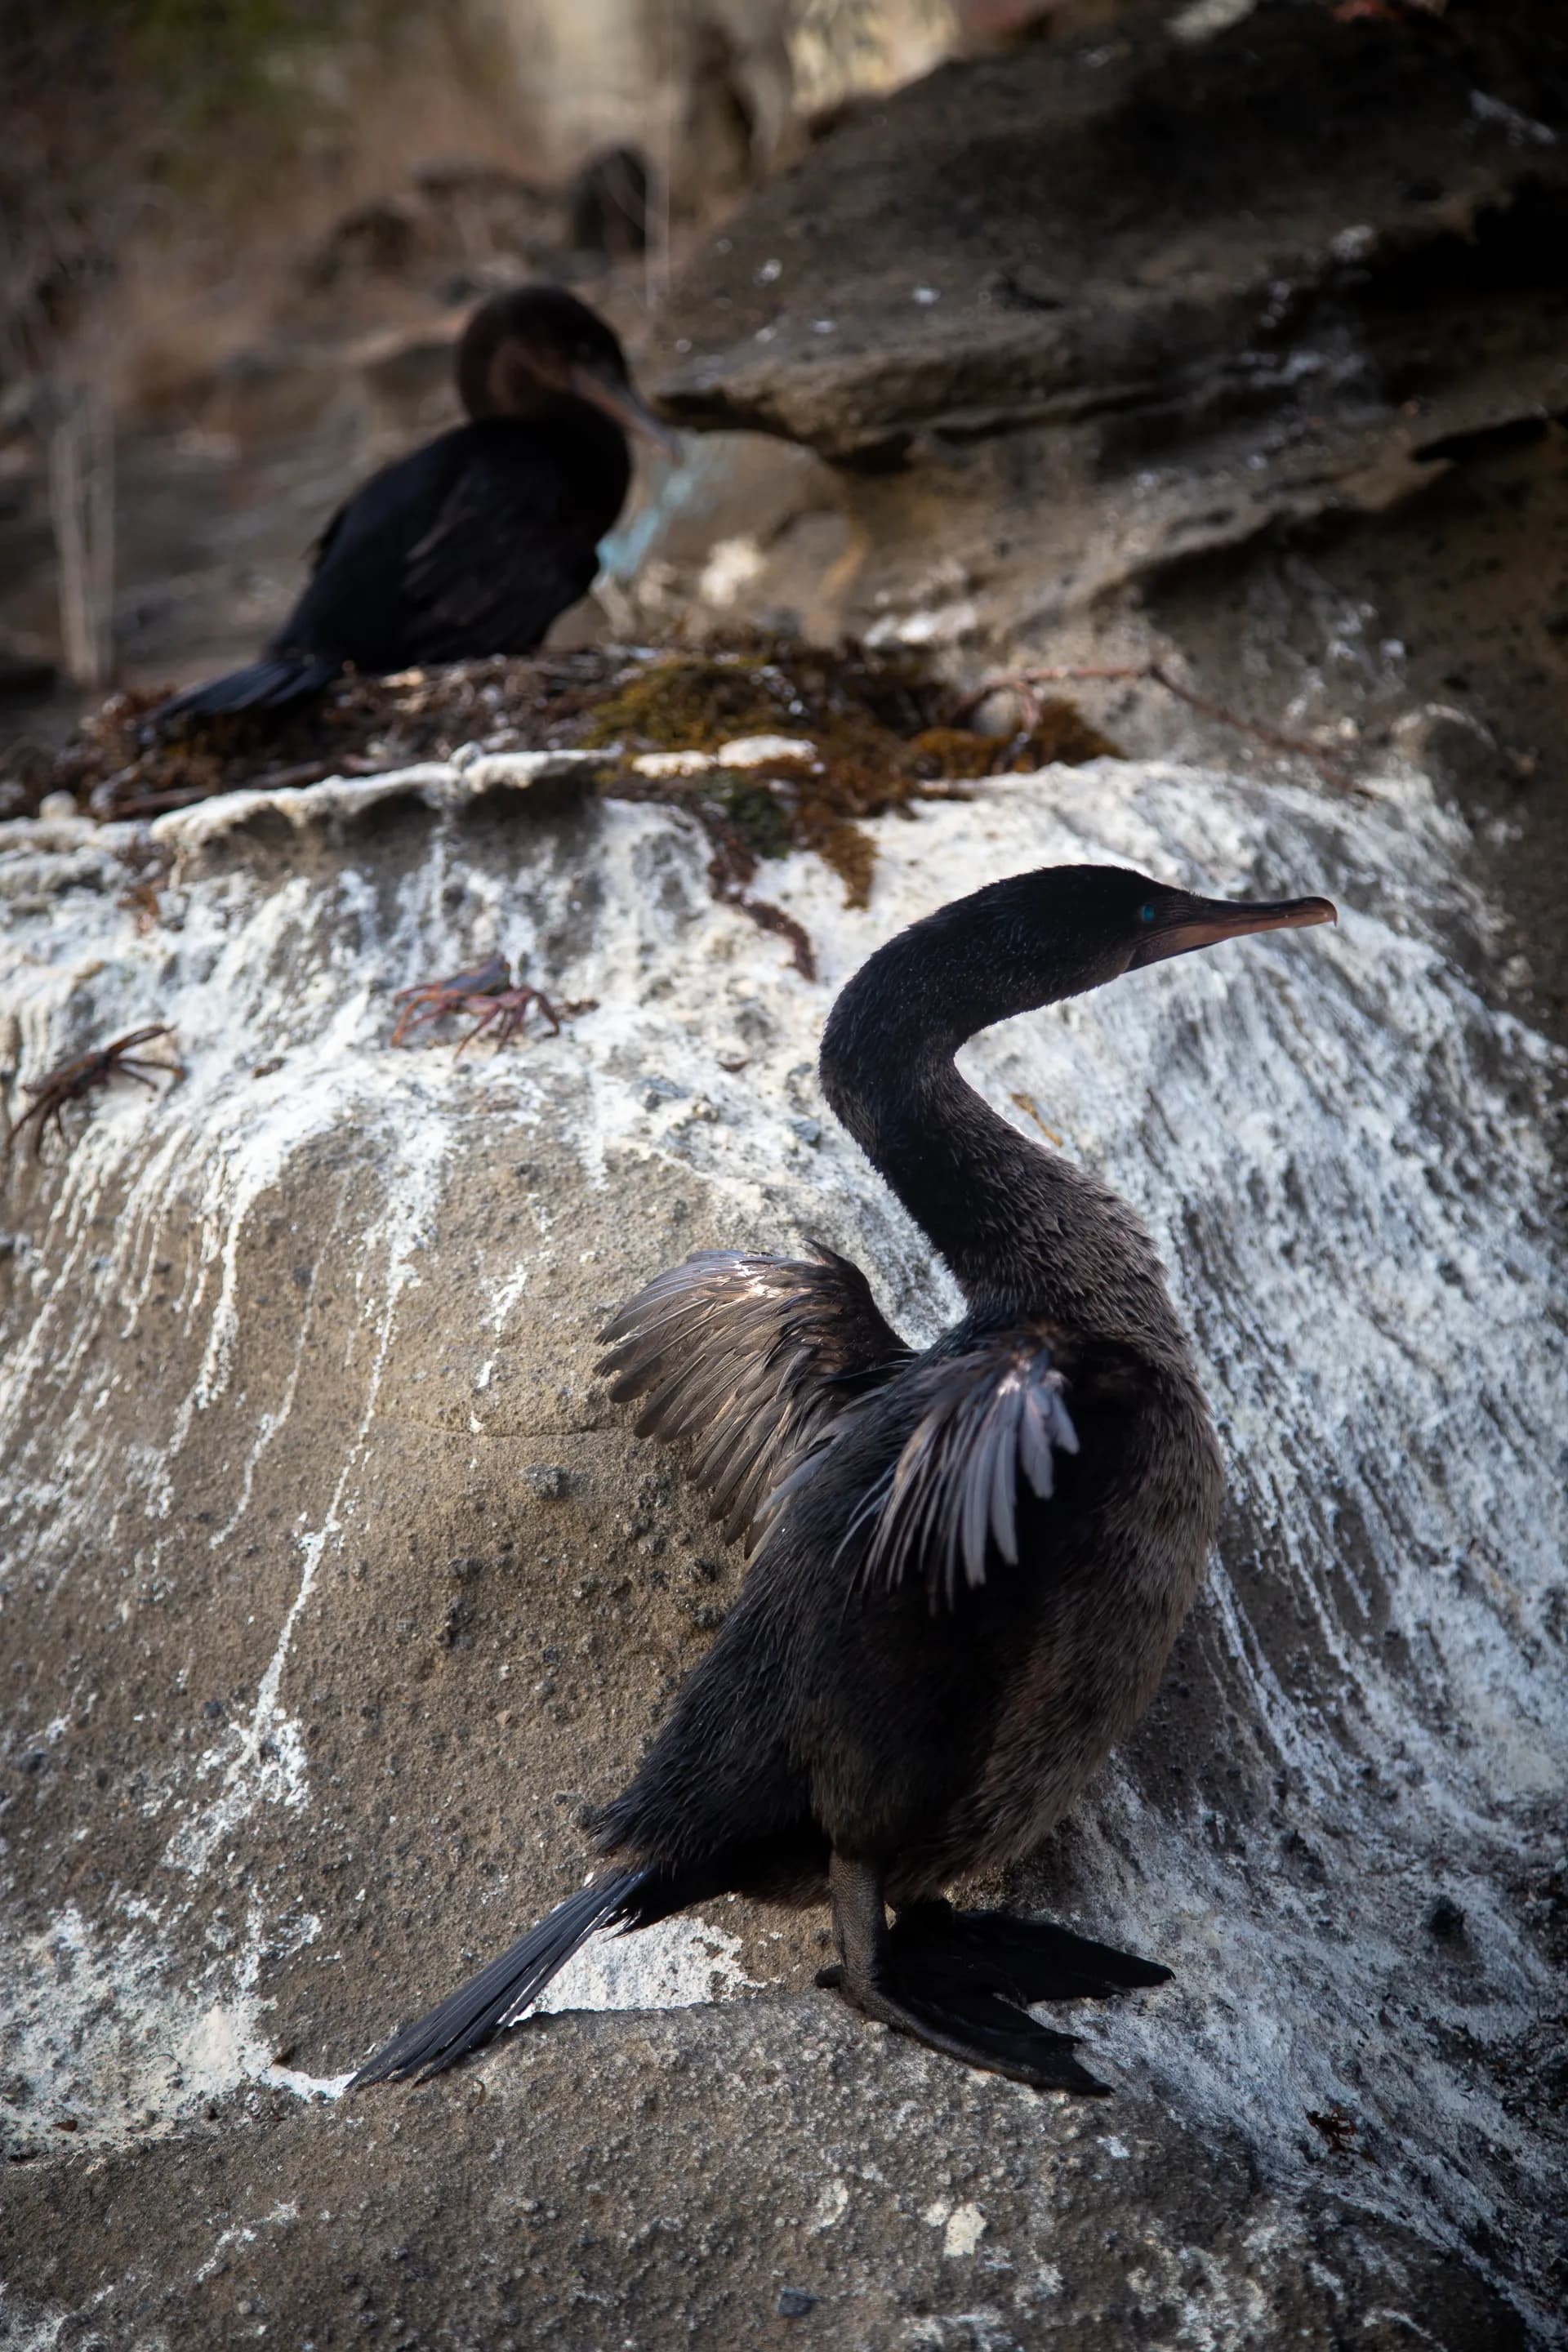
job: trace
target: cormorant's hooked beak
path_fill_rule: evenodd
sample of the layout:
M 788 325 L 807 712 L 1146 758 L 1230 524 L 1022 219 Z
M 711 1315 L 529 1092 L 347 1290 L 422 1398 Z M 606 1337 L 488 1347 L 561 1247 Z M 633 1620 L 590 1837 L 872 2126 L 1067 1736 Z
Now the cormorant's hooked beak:
M 679 443 L 676 436 L 646 404 L 628 380 L 579 361 L 570 371 L 571 390 L 624 427 L 656 445 L 667 457 L 679 456 Z
M 1181 911 L 1156 922 L 1134 948 L 1127 969 L 1134 969 L 1240 936 L 1274 929 L 1301 928 L 1338 920 L 1334 903 L 1318 896 L 1279 902 L 1230 902 L 1192 898 Z

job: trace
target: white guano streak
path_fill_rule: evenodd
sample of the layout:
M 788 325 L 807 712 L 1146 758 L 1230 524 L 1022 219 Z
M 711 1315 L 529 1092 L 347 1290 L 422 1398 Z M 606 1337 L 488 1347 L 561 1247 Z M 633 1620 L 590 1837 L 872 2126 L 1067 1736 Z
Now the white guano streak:
M 64 1419 L 38 1385 L 49 1365 L 84 1363 L 101 1314 L 141 1315 L 173 1195 L 187 1186 L 206 1217 L 184 1299 L 188 1322 L 274 1171 L 311 1138 L 353 1124 L 371 1132 L 393 1201 L 355 1245 L 376 1266 L 377 1334 L 359 1433 L 328 1506 L 302 1541 L 302 1570 L 238 1748 L 206 1759 L 225 1778 L 215 1807 L 182 1787 L 194 1869 L 253 1802 L 300 1801 L 306 1767 L 280 1707 L 284 1669 L 328 1546 L 339 1536 L 415 1252 L 470 1110 L 569 1138 L 590 1187 L 645 1156 L 705 1184 L 712 1218 L 742 1243 L 785 1248 L 816 1233 L 874 1267 L 880 1294 L 917 1337 L 939 1328 L 955 1297 L 929 1248 L 828 1120 L 815 1150 L 797 1136 L 825 1008 L 852 968 L 900 925 L 1000 874 L 1070 859 L 1110 860 L 1232 894 L 1327 890 L 1342 903 L 1341 929 L 1237 943 L 992 1032 L 965 1052 L 965 1069 L 1006 1118 L 1021 1095 L 1148 1217 L 1198 1343 L 1239 1510 L 1270 1580 L 1339 1680 L 1331 1706 L 1304 1695 L 1269 1644 L 1239 1555 L 1200 1605 L 1204 1633 L 1229 1663 L 1240 1738 L 1293 1777 L 1301 1821 L 1343 1855 L 1332 1933 L 1320 1895 L 1259 1868 L 1244 1884 L 1208 1821 L 1177 1822 L 1112 1777 L 1084 1812 L 1079 1841 L 1099 1917 L 1178 1964 L 1177 1986 L 1091 2022 L 1113 2058 L 1205 2127 L 1244 2131 L 1277 2176 L 1304 2178 L 1303 2107 L 1352 2098 L 1381 2116 L 1390 2158 L 1360 2176 L 1363 2199 L 1439 2235 L 1505 2206 L 1524 2146 L 1518 2119 L 1489 2115 L 1479 2149 L 1464 2071 L 1436 2050 L 1367 2032 L 1404 1963 L 1408 1890 L 1447 1872 L 1487 1926 L 1489 2008 L 1451 2002 L 1453 2033 L 1521 2032 L 1541 1993 L 1539 1964 L 1486 1886 L 1512 1807 L 1536 1805 L 1563 1770 L 1562 1684 L 1530 1669 L 1563 1578 L 1558 1460 L 1568 1401 L 1560 1281 L 1541 1222 L 1546 1097 L 1563 1057 L 1481 997 L 1436 945 L 1440 921 L 1485 936 L 1490 914 L 1467 878 L 1469 835 L 1408 770 L 1374 779 L 1372 800 L 1336 803 L 1316 788 L 1112 761 L 994 784 L 881 827 L 871 908 L 846 910 L 837 881 L 805 855 L 772 866 L 756 887 L 806 925 L 823 971 L 815 986 L 706 888 L 701 839 L 667 811 L 606 805 L 593 845 L 594 911 L 567 922 L 578 877 L 523 863 L 506 889 L 442 842 L 404 881 L 388 917 L 351 868 L 328 883 L 196 883 L 182 933 L 125 942 L 99 897 L 73 892 L 0 968 L 0 989 L 25 1000 L 29 1074 L 69 1042 L 58 1016 L 75 992 L 89 999 L 97 1030 L 174 1017 L 192 1076 L 165 1107 L 131 1094 L 100 1099 L 61 1179 L 34 1323 L 0 1393 L 13 1461 L 33 1465 L 28 1497 L 82 1511 L 125 1484 L 84 1398 Z M 521 961 L 568 930 L 578 944 L 549 982 L 602 1005 L 540 1053 L 478 1066 L 376 1052 L 386 1017 L 367 992 L 500 949 Z M 227 1378 L 221 1277 L 184 1427 Z M 476 1290 L 473 1321 L 500 1333 L 529 1277 L 526 1248 L 513 1272 Z M 719 1068 L 713 1041 L 745 1022 L 759 1041 L 744 1072 Z M 107 1200 L 131 1203 L 100 1265 L 91 1260 L 91 1220 Z M 1366 1627 L 1384 1616 L 1405 1636 L 1397 1671 Z M 1262 2003 L 1240 1989 L 1261 1974 L 1300 2000 Z M 287 1070 L 253 1082 L 246 1066 L 287 1045 Z M 637 1073 L 681 1090 L 648 1110 Z M 1369 1763 L 1393 1791 L 1384 1811 L 1365 1793 Z

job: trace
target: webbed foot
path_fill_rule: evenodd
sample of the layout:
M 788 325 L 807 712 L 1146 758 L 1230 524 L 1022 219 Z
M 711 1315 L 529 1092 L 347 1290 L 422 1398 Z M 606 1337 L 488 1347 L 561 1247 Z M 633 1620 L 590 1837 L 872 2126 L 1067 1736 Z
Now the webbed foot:
M 1171 1980 L 1173 1971 L 1164 1966 L 1076 1934 L 1051 1922 L 1025 1920 L 1001 1911 L 959 1911 L 941 1900 L 906 1906 L 890 1930 L 889 1949 L 899 1965 L 942 1963 L 1024 2003 L 1112 1997 L 1127 1990 L 1151 1988 Z
M 1042 2026 L 1005 1994 L 974 1981 L 969 1970 L 950 1971 L 935 1964 L 889 1969 L 873 1978 L 859 1978 L 842 1964 L 821 1970 L 817 1985 L 839 1990 L 857 2010 L 942 2053 L 981 2070 L 997 2073 L 1037 2089 L 1055 2089 L 1084 2095 L 1108 2096 L 1110 2090 L 1075 2058 L 1075 2037 Z
M 834 1853 L 828 1879 L 840 1962 L 817 1973 L 817 1985 L 838 1991 L 863 2013 L 968 2064 L 1040 2088 L 1105 2096 L 1110 2091 L 1076 2059 L 1074 2036 L 1049 2030 L 1029 2015 L 1027 2003 L 1039 2000 L 1100 1997 L 1166 1980 L 1169 1970 L 1048 1925 L 1020 1921 L 1000 1913 L 958 1913 L 943 1901 L 908 1906 L 889 1929 L 877 1866 Z

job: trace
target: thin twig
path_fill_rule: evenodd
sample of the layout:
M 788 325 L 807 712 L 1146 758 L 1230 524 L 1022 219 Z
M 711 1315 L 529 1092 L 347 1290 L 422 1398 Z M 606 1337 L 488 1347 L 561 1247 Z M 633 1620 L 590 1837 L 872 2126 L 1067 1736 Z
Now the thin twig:
M 1256 740 L 1273 751 L 1309 759 L 1329 782 L 1361 797 L 1373 797 L 1350 773 L 1343 761 L 1320 745 L 1277 731 L 1191 689 L 1172 677 L 1156 660 L 1136 664 L 1063 665 L 1035 667 L 993 676 L 957 706 L 956 718 L 969 717 L 991 693 L 1011 688 L 1026 694 L 1037 685 L 1086 682 L 1154 683 L 1197 712 Z
M 61 628 L 67 674 L 76 685 L 100 691 L 108 681 L 112 660 L 112 600 L 114 504 L 112 423 L 105 385 L 97 376 L 58 388 L 58 414 L 48 441 L 49 512 L 56 542 Z
M 260 773 L 249 788 L 255 791 L 293 789 L 310 785 L 325 780 L 332 772 L 329 766 L 319 759 L 301 761 Z

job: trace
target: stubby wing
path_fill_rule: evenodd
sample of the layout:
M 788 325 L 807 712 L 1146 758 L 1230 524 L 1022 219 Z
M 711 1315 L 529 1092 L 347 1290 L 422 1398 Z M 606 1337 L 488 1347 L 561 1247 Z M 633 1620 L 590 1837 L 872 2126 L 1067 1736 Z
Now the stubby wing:
M 853 1403 L 912 1359 L 911 1352 L 883 1318 L 858 1266 L 822 1248 L 807 1261 L 705 1251 L 661 1275 L 618 1313 L 600 1336 L 609 1349 L 599 1367 L 617 1402 L 647 1399 L 637 1425 L 639 1434 L 691 1441 L 695 1476 L 709 1491 L 728 1540 L 752 1530 L 768 1496 L 822 1443 Z
M 571 485 L 542 454 L 519 452 L 502 466 L 478 456 L 459 473 L 432 525 L 407 553 L 401 574 L 409 635 L 420 659 L 433 661 L 470 656 L 480 650 L 520 653 L 534 649 L 558 614 L 584 596 L 598 572 L 596 549 L 574 505 Z
M 413 657 L 406 631 L 409 617 L 404 572 L 412 551 L 438 525 L 465 467 L 466 429 L 458 428 L 373 474 L 331 517 L 311 551 L 311 576 L 293 611 L 271 641 L 275 649 L 332 655 L 372 671 L 402 666 Z
M 867 1582 L 889 1587 L 917 1576 L 952 1606 L 961 1587 L 982 1584 L 994 1555 L 1013 1566 L 1018 1561 L 1018 1501 L 1024 1488 L 1044 1501 L 1055 1493 L 1058 1455 L 1078 1454 L 1079 1442 L 1065 1399 L 1066 1381 L 1041 1334 L 1026 1330 L 999 1333 L 961 1352 L 931 1360 L 913 1377 L 919 1393 L 919 1416 L 892 1469 L 867 1497 L 856 1517 L 856 1529 L 870 1529 L 861 1573 Z

